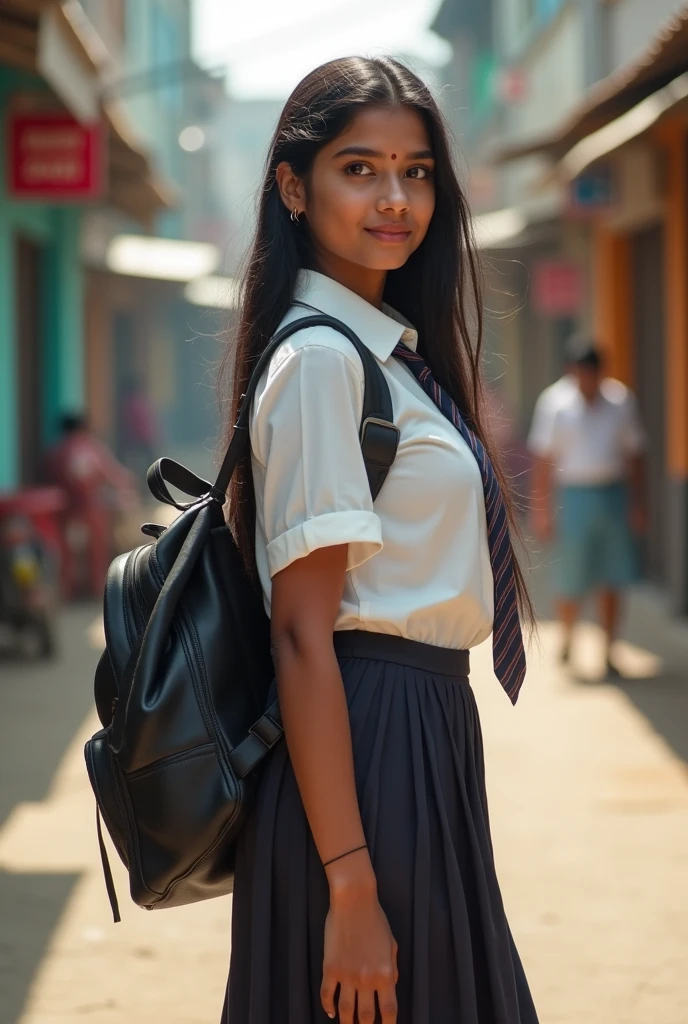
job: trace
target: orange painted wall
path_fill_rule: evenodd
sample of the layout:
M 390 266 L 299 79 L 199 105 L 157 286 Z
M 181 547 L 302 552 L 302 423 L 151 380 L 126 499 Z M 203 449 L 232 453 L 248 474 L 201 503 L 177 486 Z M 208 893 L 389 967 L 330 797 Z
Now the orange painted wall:
M 634 383 L 634 371 L 631 297 L 632 291 L 631 248 L 630 237 L 614 232 L 600 221 L 594 228 L 594 311 L 596 336 L 605 353 L 608 374 L 633 387 Z

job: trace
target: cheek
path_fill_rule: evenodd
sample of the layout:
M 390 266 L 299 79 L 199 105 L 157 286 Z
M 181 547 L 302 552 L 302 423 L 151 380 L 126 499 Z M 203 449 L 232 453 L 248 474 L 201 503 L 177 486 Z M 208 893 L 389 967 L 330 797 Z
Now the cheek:
M 309 208 L 309 219 L 311 230 L 320 243 L 330 250 L 341 254 L 342 247 L 346 248 L 361 238 L 361 226 L 368 212 L 368 205 L 358 191 L 338 183 L 312 196 Z
M 414 239 L 413 252 L 417 249 L 423 241 L 428 231 L 435 209 L 435 199 L 434 194 L 429 189 L 425 194 L 417 197 L 413 207 L 413 213 L 418 228 L 417 233 Z
M 417 204 L 416 211 L 417 220 L 424 233 L 427 231 L 435 209 L 435 195 L 433 189 L 428 188 L 423 195 L 420 196 Z
M 312 204 L 312 212 L 314 217 L 325 229 L 329 225 L 337 225 L 340 231 L 348 227 L 352 229 L 357 228 L 365 214 L 366 206 L 361 196 L 355 189 L 349 188 L 340 182 L 334 182 L 327 190 L 323 190 L 314 200 Z

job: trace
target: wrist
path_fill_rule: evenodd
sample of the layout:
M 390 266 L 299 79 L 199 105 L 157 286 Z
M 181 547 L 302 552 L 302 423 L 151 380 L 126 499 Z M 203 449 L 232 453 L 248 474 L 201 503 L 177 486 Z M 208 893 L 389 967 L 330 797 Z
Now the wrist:
M 368 895 L 376 896 L 377 892 L 376 880 L 368 850 L 364 848 L 329 864 L 325 869 L 329 885 L 331 902 L 347 901 L 351 899 Z

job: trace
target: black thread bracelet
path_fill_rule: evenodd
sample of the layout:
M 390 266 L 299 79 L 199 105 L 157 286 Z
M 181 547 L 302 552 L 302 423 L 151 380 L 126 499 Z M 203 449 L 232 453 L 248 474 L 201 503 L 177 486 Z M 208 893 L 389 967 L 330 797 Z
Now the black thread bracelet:
M 363 849 L 367 849 L 367 843 L 362 845 L 337 856 L 323 863 L 323 867 L 326 867 L 330 864 L 338 860 L 348 856 L 353 853 Z

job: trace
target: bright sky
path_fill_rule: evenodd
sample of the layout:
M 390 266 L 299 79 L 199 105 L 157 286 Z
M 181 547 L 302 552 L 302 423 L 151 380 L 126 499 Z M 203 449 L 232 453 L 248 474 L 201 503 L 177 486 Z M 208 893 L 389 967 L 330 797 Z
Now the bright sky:
M 443 64 L 451 54 L 447 43 L 427 29 L 442 0 L 299 0 L 295 3 L 288 0 L 194 0 L 194 56 L 205 66 L 228 65 L 230 92 L 237 98 L 284 98 L 303 76 L 319 64 L 336 57 L 351 54 L 373 55 L 395 53 L 433 65 Z

